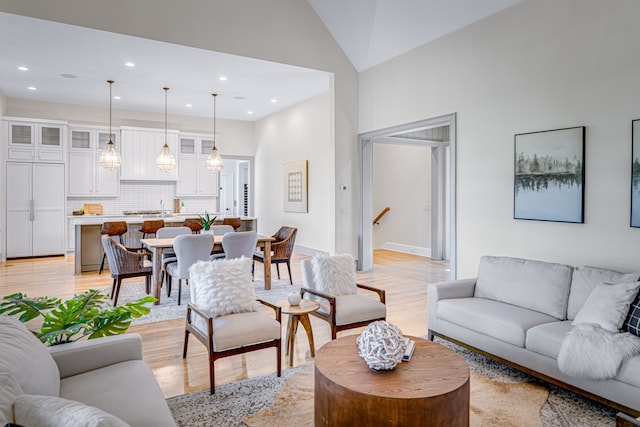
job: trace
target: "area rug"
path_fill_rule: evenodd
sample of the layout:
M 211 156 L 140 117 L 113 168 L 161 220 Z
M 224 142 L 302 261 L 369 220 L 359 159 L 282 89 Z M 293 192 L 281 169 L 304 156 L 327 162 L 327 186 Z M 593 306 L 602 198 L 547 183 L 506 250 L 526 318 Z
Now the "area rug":
M 161 288 L 161 305 L 151 305 L 151 311 L 149 314 L 137 319 L 133 319 L 131 325 L 138 325 L 181 318 L 186 316 L 187 304 L 190 300 L 189 286 L 183 283 L 182 290 L 181 305 L 178 305 L 178 290 L 177 281 L 174 280 L 171 296 L 167 296 L 165 287 Z M 272 277 L 272 285 L 270 290 L 265 290 L 263 281 L 259 279 L 254 280 L 254 287 L 257 297 L 272 302 L 286 300 L 287 294 L 300 291 L 300 285 L 295 282 L 291 285 L 288 278 L 277 279 Z M 118 305 L 137 300 L 145 295 L 145 287 L 144 282 L 123 282 L 118 300 Z M 101 287 L 97 289 L 111 291 L 111 287 Z
M 527 375 L 465 349 L 446 343 L 469 362 L 471 373 L 471 426 L 483 426 L 605 427 L 615 425 L 615 411 L 566 391 L 539 381 Z M 313 363 L 283 372 L 282 378 L 278 378 L 273 374 L 240 381 L 216 387 L 216 394 L 211 396 L 208 389 L 179 396 L 167 400 L 174 417 L 179 426 L 229 427 L 234 426 L 311 426 L 313 422 Z

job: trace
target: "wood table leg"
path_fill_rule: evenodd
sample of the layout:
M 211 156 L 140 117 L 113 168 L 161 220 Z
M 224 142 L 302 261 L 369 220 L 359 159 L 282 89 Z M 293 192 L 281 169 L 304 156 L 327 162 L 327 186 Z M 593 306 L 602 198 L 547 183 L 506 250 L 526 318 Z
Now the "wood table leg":
M 162 264 L 162 260 L 163 248 L 150 248 L 152 252 L 152 265 L 154 288 L 154 297 L 158 300 L 153 304 L 158 305 L 160 304 L 161 290 L 162 281 L 161 274 Z
M 287 350 L 289 358 L 288 363 L 289 361 L 289 366 L 293 366 L 294 348 L 295 337 L 297 326 L 300 316 L 298 315 L 290 315 L 289 322 L 288 327 L 289 325 L 288 332 L 288 341 Z
M 265 285 L 264 290 L 270 290 L 271 288 L 271 241 L 266 241 L 264 245 L 264 279 Z
M 314 342 L 309 315 L 305 313 L 300 315 L 299 318 L 300 323 L 302 324 L 306 332 L 310 348 L 310 353 L 311 357 L 315 357 L 315 353 Z

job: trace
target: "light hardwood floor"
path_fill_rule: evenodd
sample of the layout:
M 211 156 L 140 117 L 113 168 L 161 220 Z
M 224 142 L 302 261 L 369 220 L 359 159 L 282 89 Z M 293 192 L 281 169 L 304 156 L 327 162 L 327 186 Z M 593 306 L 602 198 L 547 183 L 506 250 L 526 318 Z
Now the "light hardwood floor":
M 448 263 L 417 256 L 382 250 L 376 250 L 374 256 L 374 270 L 357 273 L 358 282 L 386 290 L 387 308 L 387 321 L 397 325 L 405 334 L 419 336 L 427 334 L 427 284 L 447 280 L 449 276 Z M 142 334 L 144 358 L 151 367 L 166 397 L 174 396 L 208 387 L 208 361 L 205 347 L 195 339 L 190 339 L 188 359 L 182 359 L 182 349 L 184 334 L 184 319 L 167 321 L 131 327 L 128 331 Z M 0 264 L 0 296 L 22 291 L 30 296 L 53 296 L 67 298 L 91 288 L 111 285 L 111 280 L 108 271 L 99 276 L 96 272 L 88 272 L 77 276 L 73 274 L 73 256 L 9 261 Z M 218 360 L 216 364 L 216 386 L 246 378 L 272 373 L 276 368 L 274 349 L 266 349 L 259 351 Z M 300 366 L 310 359 L 308 342 L 303 328 L 299 328 L 295 343 L 294 366 Z M 331 339 L 328 325 L 318 318 L 311 318 L 316 350 Z M 293 280 L 301 285 L 302 279 L 299 265 L 304 256 L 296 254 L 292 260 Z M 361 328 L 340 333 L 338 336 L 361 333 Z M 283 369 L 288 368 L 283 345 L 282 358 Z M 283 338 L 286 325 L 286 315 L 283 315 Z M 286 266 L 282 272 L 286 275 Z

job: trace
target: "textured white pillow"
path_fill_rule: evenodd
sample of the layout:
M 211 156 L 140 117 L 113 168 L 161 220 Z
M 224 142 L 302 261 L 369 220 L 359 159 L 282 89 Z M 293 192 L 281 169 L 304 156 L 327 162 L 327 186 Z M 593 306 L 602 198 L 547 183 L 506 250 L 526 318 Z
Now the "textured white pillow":
M 4 372 L 0 372 L 0 425 L 4 425 L 8 423 L 13 423 L 14 419 L 13 414 L 13 404 L 17 396 L 22 395 L 22 390 L 17 380 L 11 374 Z
M 17 397 L 14 403 L 14 410 L 15 422 L 20 425 L 31 427 L 130 427 L 129 425 L 117 417 L 94 407 L 75 401 L 56 397 L 24 394 Z
M 191 266 L 189 280 L 191 288 L 191 302 L 199 308 L 207 311 L 214 317 L 236 313 L 256 311 L 256 297 L 251 275 L 252 259 L 242 257 L 238 259 L 211 261 L 200 261 Z
M 357 293 L 354 258 L 349 254 L 344 255 L 326 256 L 317 256 L 311 259 L 313 279 L 317 291 L 328 294 L 332 296 L 351 295 Z
M 587 324 L 595 324 L 606 330 L 617 333 L 620 329 L 628 313 L 631 302 L 634 300 L 640 288 L 640 282 L 634 280 L 634 282 L 615 284 L 608 284 L 604 283 L 599 285 L 592 291 L 573 321 L 572 325 Z

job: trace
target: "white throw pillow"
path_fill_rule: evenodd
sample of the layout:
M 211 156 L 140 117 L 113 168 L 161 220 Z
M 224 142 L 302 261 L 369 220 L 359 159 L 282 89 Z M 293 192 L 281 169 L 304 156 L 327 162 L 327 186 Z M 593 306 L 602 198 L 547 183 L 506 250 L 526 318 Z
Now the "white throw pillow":
M 634 300 L 640 288 L 640 282 L 634 280 L 634 282 L 615 284 L 608 284 L 604 283 L 599 285 L 592 291 L 573 321 L 572 325 L 587 324 L 595 324 L 606 330 L 617 333 L 620 329 L 628 313 L 631 302 Z
M 129 425 L 117 417 L 94 407 L 75 401 L 56 397 L 24 394 L 16 398 L 14 405 L 15 422 L 20 425 L 31 427 L 130 427 Z
M 242 257 L 238 259 L 211 261 L 200 261 L 191 266 L 190 270 L 189 281 L 191 288 L 191 302 L 199 308 L 208 311 L 213 317 L 217 317 L 235 313 L 256 311 L 256 297 L 251 275 L 252 259 Z
M 22 395 L 22 390 L 17 380 L 11 374 L 4 372 L 0 372 L 0 425 L 4 425 L 8 423 L 13 423 L 14 419 L 13 414 L 13 404 L 17 396 Z
M 2 350 L 0 356 L 0 372 L 9 372 L 17 379 L 24 393 L 58 396 L 60 392 L 60 375 L 58 367 L 46 346 L 42 343 L 15 317 L 0 315 L 0 346 Z
M 317 256 L 311 259 L 313 279 L 317 291 L 336 297 L 343 295 L 351 295 L 357 293 L 354 258 L 349 254 L 344 255 L 326 256 Z

